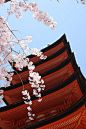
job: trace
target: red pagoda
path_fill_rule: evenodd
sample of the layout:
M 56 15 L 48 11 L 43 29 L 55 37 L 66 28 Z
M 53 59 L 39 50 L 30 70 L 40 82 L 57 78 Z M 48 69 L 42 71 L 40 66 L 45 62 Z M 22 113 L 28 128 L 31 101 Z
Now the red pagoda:
M 38 57 L 31 55 L 27 57 L 34 63 L 35 67 L 36 66 L 34 71 L 39 72 L 39 73 L 44 81 L 46 86 L 44 91 L 42 91 L 42 100 L 40 103 L 36 100 L 38 99 L 32 95 L 32 89 L 28 80 L 29 73 L 27 67 L 22 70 L 21 72 L 16 69 L 15 64 L 13 68 L 17 70 L 18 74 L 14 73 L 12 81 L 10 86 L 6 88 L 3 88 L 4 92 L 4 101 L 7 105 L 7 106 L 0 108 L 0 125 L 1 129 L 86 129 L 86 88 L 85 79 L 82 74 L 79 67 L 77 65 L 74 57 L 74 53 L 72 53 L 69 44 L 69 42 L 67 42 L 65 34 L 59 39 L 59 40 L 43 49 L 42 50 L 43 54 L 47 56 L 47 60 L 40 60 Z M 28 90 L 31 96 L 31 98 L 33 102 L 32 106 L 31 104 L 32 111 L 35 115 L 34 120 L 32 121 L 28 119 L 27 112 L 27 106 L 22 99 L 22 93 L 21 95 L 22 89 L 22 84 L 19 75 L 22 79 L 24 84 L 25 90 Z

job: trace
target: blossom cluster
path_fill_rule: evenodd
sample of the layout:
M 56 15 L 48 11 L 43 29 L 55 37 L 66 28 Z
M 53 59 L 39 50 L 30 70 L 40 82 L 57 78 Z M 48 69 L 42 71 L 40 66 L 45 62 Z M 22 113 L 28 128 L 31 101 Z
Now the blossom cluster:
M 21 54 L 13 55 L 13 60 L 15 63 L 15 67 L 20 71 L 22 71 L 24 67 L 29 67 L 27 68 L 31 71 L 35 69 L 35 66 L 34 66 L 32 61 L 29 61 L 29 58 L 26 57 L 25 54 L 21 53 L 23 54 L 19 53 Z M 43 55 L 41 51 L 40 50 L 40 55 L 39 55 L 39 51 L 37 48 L 38 53 L 34 51 L 35 52 L 31 54 L 39 56 L 40 56 L 40 59 L 44 59 L 44 60 L 48 57 L 44 55 Z M 35 47 L 34 49 L 36 49 Z
M 24 41 L 24 40 L 19 41 L 19 46 L 23 49 L 25 49 L 24 52 L 26 54 L 30 53 L 29 52 L 29 48 L 27 44 L 24 43 L 26 42 L 27 43 L 33 42 L 32 41 L 32 36 L 26 36 L 25 38 L 25 42 Z M 18 42 L 17 40 L 16 42 Z
M 33 62 L 30 62 L 28 69 L 30 70 L 29 73 L 29 78 L 28 76 L 29 82 L 30 83 L 33 90 L 33 95 L 37 97 L 38 98 L 38 102 L 41 102 L 42 100 L 41 95 L 41 91 L 45 89 L 44 80 L 40 78 L 42 77 L 39 75 L 39 73 L 33 71 L 34 69 L 34 67 Z M 33 121 L 33 117 L 36 115 L 32 114 L 32 117 L 31 115 L 29 119 L 32 119 Z M 32 66 L 33 69 L 29 68 Z M 29 111 L 29 116 L 31 114 Z M 30 110 L 31 112 L 32 110 L 33 109 Z M 30 109 L 30 105 L 29 108 Z
M 31 86 L 33 89 L 33 95 L 34 95 L 39 98 L 38 102 L 42 101 L 41 100 L 40 97 L 41 99 L 41 91 L 45 89 L 44 80 L 40 78 L 42 77 L 39 75 L 39 73 L 31 71 L 30 70 L 30 75 L 29 79 Z
M 29 53 L 29 48 L 27 44 L 25 44 L 25 42 L 28 43 L 32 42 L 32 36 L 26 36 L 24 40 L 20 40 L 16 38 L 13 39 L 13 41 L 18 44 L 23 51 L 24 54 L 28 54 Z M 25 40 L 25 41 L 24 41 Z
M 38 102 L 41 102 L 42 101 L 41 96 L 41 91 L 45 89 L 44 80 L 40 78 L 42 77 L 38 74 L 40 73 L 34 72 L 33 71 L 35 67 L 33 64 L 34 63 L 30 61 L 28 65 L 29 73 L 29 75 L 28 80 L 29 78 L 29 83 L 30 83 L 33 90 L 33 95 L 34 95 L 38 98 Z M 34 119 L 33 117 L 36 115 L 34 114 L 32 114 L 32 108 L 30 107 L 32 104 L 31 98 L 29 92 L 27 90 L 23 90 L 22 93 L 22 94 L 26 96 L 24 97 L 23 97 L 25 104 L 26 104 L 30 105 L 27 107 L 29 119 L 31 120 L 35 120 Z
M 29 119 L 31 120 L 35 120 L 32 118 L 36 115 L 34 114 L 32 114 L 32 108 L 30 107 L 32 104 L 31 98 L 29 92 L 27 90 L 23 90 L 25 91 L 22 91 L 22 94 L 26 96 L 24 97 L 23 97 L 25 104 L 29 104 L 29 106 L 27 107 Z
M 46 59 L 48 57 L 41 52 L 41 51 L 36 48 L 32 48 L 31 50 L 31 54 L 34 55 L 35 55 L 39 57 L 41 58 L 39 59 Z
M 8 15 L 10 15 L 14 13 L 16 13 L 16 18 L 22 18 L 22 12 L 20 10 L 22 6 L 22 9 L 25 13 L 28 9 L 28 4 L 26 4 L 23 2 L 13 1 L 9 4 L 13 7 L 13 11 L 12 9 L 9 10 L 8 8 L 7 11 Z
M 4 85 L 5 88 L 10 85 L 10 83 L 12 79 L 12 76 L 13 76 L 13 72 L 10 72 L 9 74 L 8 69 L 7 70 L 5 66 L 2 66 L 0 70 L 0 80 L 4 80 L 4 82 L 5 82 Z M 1 86 L 0 87 L 1 88 Z M 7 82 L 7 83 L 6 82 Z M 6 83 L 6 84 L 5 84 Z
M 19 71 L 23 71 L 21 70 L 28 65 L 29 59 L 27 58 L 25 58 L 24 54 L 17 54 L 19 55 L 14 55 L 15 66 Z
M 42 20 L 44 24 L 48 26 L 50 26 L 51 29 L 54 30 L 56 29 L 57 23 L 55 22 L 53 22 L 53 17 L 48 18 L 48 13 L 45 12 L 43 15 L 43 11 L 38 9 L 38 7 L 36 3 L 34 2 L 30 3 L 28 6 L 28 3 L 27 5 L 25 1 L 25 3 L 23 2 L 13 1 L 9 4 L 13 7 L 13 11 L 12 9 L 7 9 L 8 16 L 9 15 L 16 13 L 16 18 L 21 18 L 22 16 L 22 11 L 26 12 L 27 10 L 28 12 L 28 9 L 33 12 L 33 17 L 37 20 L 39 21 L 37 22 L 42 22 Z
M 42 20 L 44 24 L 48 26 L 50 26 L 51 29 L 54 30 L 56 29 L 57 23 L 55 22 L 53 22 L 53 17 L 48 18 L 48 13 L 45 12 L 43 15 L 43 11 L 38 9 L 38 7 L 36 3 L 34 2 L 33 2 L 29 4 L 29 10 L 33 12 L 33 16 L 38 22 L 42 22 Z

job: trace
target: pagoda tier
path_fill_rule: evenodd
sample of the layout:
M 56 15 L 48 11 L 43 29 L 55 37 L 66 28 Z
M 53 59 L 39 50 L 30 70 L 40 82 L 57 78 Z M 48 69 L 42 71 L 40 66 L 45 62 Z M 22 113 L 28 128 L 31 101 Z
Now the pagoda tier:
M 34 100 L 32 105 L 33 111 L 31 112 L 35 113 L 35 119 L 32 121 L 29 120 L 27 116 L 27 105 L 20 103 L 13 104 L 7 107 L 1 108 L 0 113 L 0 125 L 2 129 L 14 129 L 18 128 L 25 129 L 36 129 L 40 127 L 40 129 L 41 129 L 41 126 L 43 126 L 45 127 L 43 128 L 45 129 L 53 126 L 53 128 L 57 126 L 58 126 L 59 129 L 61 129 L 65 127 L 71 127 L 68 129 L 75 129 L 73 128 L 78 127 L 78 122 L 81 121 L 82 121 L 82 124 L 80 124 L 84 127 L 86 123 L 86 115 L 84 110 L 86 110 L 85 106 L 86 102 L 86 92 L 82 97 L 82 94 L 78 85 L 77 81 L 76 80 L 70 84 L 62 89 L 50 94 L 43 97 L 41 98 L 43 99 L 41 103 L 37 102 L 37 100 Z M 43 125 L 47 125 L 46 127 Z M 48 123 L 52 123 L 50 124 Z M 77 129 L 79 128 L 75 128 Z M 69 115 L 70 114 L 72 115 Z
M 71 76 L 78 67 L 77 66 L 74 59 L 74 55 L 72 53 L 70 57 L 69 57 L 59 65 L 58 65 L 55 67 L 51 69 L 43 74 L 40 75 L 42 75 L 42 79 L 43 79 L 45 83 L 44 83 L 46 86 L 45 90 L 47 90 L 56 86 L 57 85 L 58 85 L 63 82 Z M 5 102 L 6 100 L 8 104 L 11 104 L 16 102 L 20 100 L 22 100 L 22 96 L 21 91 L 23 90 L 22 87 L 23 89 L 21 82 L 19 86 L 19 84 L 13 86 L 7 87 L 9 88 L 4 89 L 4 96 Z M 27 80 L 26 83 L 24 85 L 24 89 L 27 89 L 29 92 L 32 97 L 32 89 L 30 85 L 30 82 L 29 84 Z
M 42 52 L 45 52 L 43 54 L 47 56 L 47 59 L 45 60 L 40 60 L 40 58 L 36 56 L 33 56 L 31 55 L 27 57 L 31 59 L 29 60 L 32 61 L 35 65 L 36 66 L 41 65 L 39 64 L 44 64 L 42 66 L 45 65 L 45 68 L 47 71 L 46 66 L 47 68 L 46 64 L 48 63 L 45 64 L 44 63 L 56 57 L 57 57 L 56 60 L 57 60 L 57 64 L 59 64 L 68 57 L 71 52 L 69 45 L 66 40 L 66 38 L 64 34 L 61 38 L 51 45 L 43 49 L 42 48 Z M 18 73 L 21 73 L 22 73 L 22 74 L 20 74 L 20 75 L 23 80 L 25 79 L 25 81 L 28 77 L 28 69 L 26 68 L 22 69 L 24 70 L 20 72 L 14 67 L 15 71 L 16 69 Z M 18 75 L 16 76 L 14 75 L 13 77 L 12 84 L 15 84 L 19 82 L 20 80 L 19 76 Z M 37 66 L 36 71 L 38 70 L 38 72 L 41 72 Z M 43 67 L 42 70 L 43 72 Z M 65 48 L 65 52 L 64 50 Z M 64 55 L 63 53 L 64 51 Z M 23 74 L 23 77 L 22 76 L 22 75 Z M 59 55 L 60 54 L 62 55 Z M 55 60 L 54 61 L 55 63 Z M 15 67 L 15 64 L 14 65 Z M 16 75 L 16 72 L 15 73 Z M 25 78 L 24 77 L 25 75 Z

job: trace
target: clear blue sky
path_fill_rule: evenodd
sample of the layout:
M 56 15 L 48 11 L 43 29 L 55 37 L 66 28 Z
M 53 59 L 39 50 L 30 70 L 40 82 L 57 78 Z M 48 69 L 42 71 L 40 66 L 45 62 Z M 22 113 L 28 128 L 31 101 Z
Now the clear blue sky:
M 57 27 L 56 30 L 51 30 L 50 27 L 45 26 L 43 23 L 44 22 L 40 23 L 33 18 L 32 16 L 32 12 L 31 12 L 28 10 L 27 12 L 23 12 L 23 17 L 19 19 L 16 19 L 15 15 L 10 16 L 8 21 L 9 25 L 12 30 L 19 30 L 22 34 L 22 38 L 26 37 L 28 35 L 32 36 L 33 40 L 32 41 L 29 45 L 30 48 L 37 47 L 35 48 L 41 49 L 47 46 L 48 43 L 51 44 L 58 39 L 65 33 L 68 41 L 69 41 L 72 51 L 73 52 L 74 52 L 77 63 L 81 70 L 82 74 L 86 77 L 86 5 L 82 5 L 80 1 L 79 5 L 76 1 L 77 0 L 60 0 L 60 3 L 57 2 L 57 0 L 51 0 L 53 1 L 47 0 L 34 0 L 38 5 L 39 9 L 49 13 L 49 16 L 52 16 L 57 23 Z M 6 8 L 9 8 L 9 2 L 5 4 L 4 4 L 0 10 L 0 15 L 5 17 L 6 19 L 7 17 Z M 18 37 L 20 36 L 18 32 L 16 33 L 15 33 Z M 28 3 L 32 2 L 32 0 L 29 0 Z

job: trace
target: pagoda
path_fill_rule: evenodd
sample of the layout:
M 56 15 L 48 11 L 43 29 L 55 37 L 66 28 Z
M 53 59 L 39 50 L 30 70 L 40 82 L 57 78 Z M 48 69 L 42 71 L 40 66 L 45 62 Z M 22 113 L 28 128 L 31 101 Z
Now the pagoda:
M 12 85 L 6 88 L 3 88 L 4 92 L 4 94 L 3 92 L 4 97 L 3 101 L 7 104 L 7 106 L 0 108 L 0 125 L 1 129 L 86 129 L 86 86 L 85 79 L 80 70 L 76 62 L 74 55 L 71 51 L 69 43 L 66 38 L 65 33 L 61 38 L 52 44 L 41 50 L 47 57 L 47 59 L 45 60 L 40 60 L 37 56 L 29 55 L 28 57 L 34 64 L 36 66 L 34 71 L 39 73 L 44 81 L 45 87 L 46 85 L 45 90 L 41 92 L 42 96 L 42 101 L 38 102 L 36 97 L 32 95 L 32 89 L 28 80 L 29 72 L 29 71 L 26 66 L 22 71 L 18 71 L 15 67 L 15 63 L 13 68 L 19 73 L 17 75 L 14 71 L 14 73 L 11 84 Z M 20 78 L 20 76 L 23 81 L 25 90 L 28 90 L 31 96 L 31 99 L 33 102 L 32 106 L 31 104 L 32 111 L 35 115 L 34 120 L 30 120 L 27 115 L 27 106 L 22 99 L 22 93 L 21 95 L 22 89 L 22 84 Z

